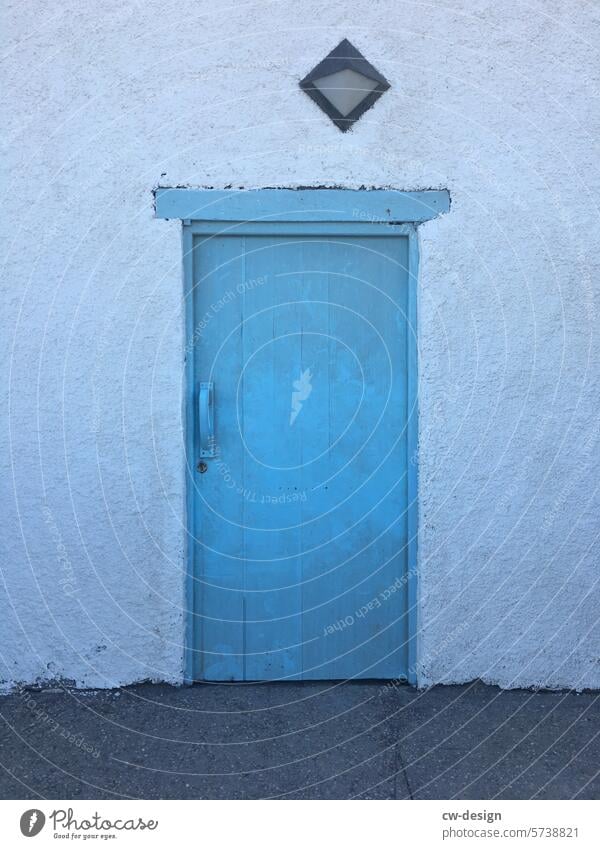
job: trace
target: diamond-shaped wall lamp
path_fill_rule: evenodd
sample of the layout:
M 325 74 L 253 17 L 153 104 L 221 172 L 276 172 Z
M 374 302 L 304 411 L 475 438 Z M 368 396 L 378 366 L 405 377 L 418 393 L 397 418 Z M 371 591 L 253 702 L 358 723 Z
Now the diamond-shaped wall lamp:
M 379 98 L 390 86 L 385 77 L 376 70 L 348 40 L 346 38 L 298 84 L 308 94 L 343 132 L 347 131 Z

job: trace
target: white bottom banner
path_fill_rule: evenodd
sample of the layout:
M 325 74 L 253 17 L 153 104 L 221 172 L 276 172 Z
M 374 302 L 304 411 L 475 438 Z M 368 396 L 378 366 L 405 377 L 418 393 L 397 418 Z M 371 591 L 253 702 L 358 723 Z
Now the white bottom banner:
M 299 801 L 48 801 L 0 801 L 0 846 L 5 847 L 32 845 L 63 844 L 67 842 L 146 846 L 176 845 L 180 847 L 260 847 L 264 849 L 321 849 L 333 845 L 361 849 L 372 849 L 376 840 L 383 846 L 415 847 L 504 845 L 515 847 L 600 847 L 600 803 L 591 801 Z

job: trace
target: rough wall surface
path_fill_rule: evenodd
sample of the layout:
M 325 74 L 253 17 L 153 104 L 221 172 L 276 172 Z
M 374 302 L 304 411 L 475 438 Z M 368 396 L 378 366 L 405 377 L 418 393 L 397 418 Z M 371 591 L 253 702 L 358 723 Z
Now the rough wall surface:
M 321 185 L 449 188 L 452 212 L 421 227 L 420 333 L 420 592 L 419 679 L 422 684 L 482 679 L 505 686 L 600 687 L 598 608 L 599 350 L 596 328 L 600 247 L 598 141 L 600 134 L 598 37 L 600 14 L 597 4 L 474 0 L 421 4 L 394 0 L 278 3 L 68 2 L 59 5 L 22 0 L 11 4 L 5 46 L 3 272 L 1 484 L 3 541 L 0 630 L 0 677 L 6 686 L 65 678 L 81 686 L 106 687 L 148 678 L 181 681 L 184 601 L 184 493 L 181 383 L 183 352 L 180 227 L 153 217 L 151 189 L 156 185 L 227 186 Z M 348 37 L 389 79 L 393 87 L 349 133 L 342 135 L 296 84 L 342 37 Z

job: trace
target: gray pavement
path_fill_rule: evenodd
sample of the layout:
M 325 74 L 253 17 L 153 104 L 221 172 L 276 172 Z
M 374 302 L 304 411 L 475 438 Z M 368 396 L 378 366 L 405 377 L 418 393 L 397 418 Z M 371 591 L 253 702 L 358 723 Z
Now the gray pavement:
M 146 684 L 113 691 L 24 691 L 0 698 L 0 798 L 355 798 L 505 798 L 600 798 L 600 694 L 502 691 L 479 683 L 417 691 L 406 686 L 376 682 L 332 683 L 204 684 L 183 688 Z

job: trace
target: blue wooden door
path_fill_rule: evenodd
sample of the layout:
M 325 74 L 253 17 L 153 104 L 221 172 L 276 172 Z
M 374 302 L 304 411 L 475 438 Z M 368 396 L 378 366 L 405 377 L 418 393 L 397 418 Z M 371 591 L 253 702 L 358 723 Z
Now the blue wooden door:
M 415 414 L 409 384 L 414 363 L 414 328 L 409 318 L 412 281 L 409 274 L 411 228 L 349 222 L 344 224 L 308 223 L 190 225 L 186 236 L 191 314 L 187 349 L 192 373 L 188 403 L 192 601 L 191 620 L 192 678 L 208 680 L 269 680 L 408 677 L 409 612 L 408 591 L 409 536 L 410 443 Z

